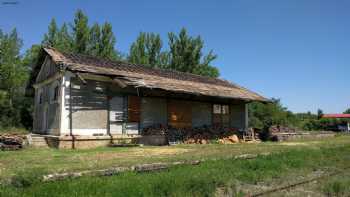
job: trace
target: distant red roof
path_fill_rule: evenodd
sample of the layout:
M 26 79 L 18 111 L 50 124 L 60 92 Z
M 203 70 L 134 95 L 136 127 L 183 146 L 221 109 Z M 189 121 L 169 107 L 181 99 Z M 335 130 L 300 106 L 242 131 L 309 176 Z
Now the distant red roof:
M 350 114 L 325 114 L 321 117 L 326 118 L 350 118 Z

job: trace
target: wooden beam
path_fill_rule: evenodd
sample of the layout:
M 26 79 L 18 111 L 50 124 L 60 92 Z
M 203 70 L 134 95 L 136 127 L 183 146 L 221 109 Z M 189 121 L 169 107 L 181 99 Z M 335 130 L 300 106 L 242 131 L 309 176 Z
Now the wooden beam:
M 113 78 L 113 83 L 114 83 L 121 87 L 122 88 L 124 88 L 128 86 L 121 80 L 117 78 Z
M 48 78 L 41 82 L 33 85 L 34 88 L 38 88 L 50 83 L 60 78 L 64 75 L 63 72 L 57 72 L 56 74 L 49 78 Z
M 87 84 L 86 80 L 78 73 L 75 73 L 75 74 L 81 82 L 85 85 Z

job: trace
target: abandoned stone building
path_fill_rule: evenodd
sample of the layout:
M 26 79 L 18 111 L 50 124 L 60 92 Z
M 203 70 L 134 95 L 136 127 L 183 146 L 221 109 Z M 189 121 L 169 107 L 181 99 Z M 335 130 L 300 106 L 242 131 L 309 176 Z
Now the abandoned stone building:
M 113 142 L 117 142 L 121 140 L 129 140 L 137 143 L 158 145 L 168 143 L 165 136 L 156 134 L 145 135 L 141 132 L 150 127 L 192 128 L 218 126 L 234 128 L 243 130 L 247 129 L 248 123 L 247 103 L 254 101 L 268 102 L 267 99 L 245 88 L 224 80 L 168 70 L 150 68 L 145 66 L 81 55 L 68 53 L 48 47 L 43 47 L 40 53 L 39 60 L 33 72 L 35 77 L 35 99 L 33 133 L 45 137 L 46 142 L 51 146 L 66 148 L 89 147 L 101 146 Z

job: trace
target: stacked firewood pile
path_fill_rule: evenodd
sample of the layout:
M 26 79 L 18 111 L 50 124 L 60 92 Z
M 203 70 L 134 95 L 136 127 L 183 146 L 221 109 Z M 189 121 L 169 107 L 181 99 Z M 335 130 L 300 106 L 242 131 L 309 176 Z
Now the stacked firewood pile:
M 142 135 L 166 135 L 167 131 L 168 133 L 168 128 L 160 126 L 158 127 L 149 127 L 142 130 Z
M 191 129 L 185 134 L 187 134 L 184 139 L 184 143 L 189 144 L 206 144 L 214 142 L 215 143 L 216 142 L 224 144 L 234 143 L 239 142 L 237 135 L 236 135 L 238 131 L 237 130 L 233 128 L 219 127 L 204 127 L 200 128 Z
M 230 135 L 232 136 L 224 137 L 218 140 L 219 143 L 222 144 L 231 144 L 240 142 L 239 137 L 238 139 L 237 135 Z
M 3 134 L 1 135 L 0 136 L 0 150 L 6 151 L 7 150 L 18 150 L 22 148 L 24 143 L 25 137 L 25 136 L 13 134 Z
M 293 128 L 288 127 L 284 126 L 278 125 L 274 125 L 270 127 L 269 130 L 270 133 L 294 133 L 297 131 Z
M 143 130 L 142 135 L 164 135 L 168 137 L 169 142 L 179 142 L 187 144 L 208 144 L 214 142 L 218 143 L 227 144 L 235 143 L 239 142 L 239 138 L 237 137 L 238 131 L 237 129 L 225 127 L 210 127 L 188 128 L 182 128 L 160 127 L 150 127 L 152 128 L 147 128 Z

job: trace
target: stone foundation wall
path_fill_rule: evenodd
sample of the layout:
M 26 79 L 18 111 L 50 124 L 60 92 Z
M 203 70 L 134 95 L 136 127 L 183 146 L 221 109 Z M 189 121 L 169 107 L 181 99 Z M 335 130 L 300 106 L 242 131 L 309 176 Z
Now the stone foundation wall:
M 162 135 L 150 135 L 148 136 L 143 136 L 138 139 L 138 144 L 148 145 L 159 146 L 164 145 L 168 145 L 168 140 L 166 136 Z
M 66 149 L 85 149 L 108 146 L 111 142 L 116 143 L 134 143 L 137 141 L 137 137 L 133 136 L 44 136 L 46 142 L 48 146 L 49 147 L 53 148 Z
M 152 145 L 156 146 L 163 145 L 168 145 L 167 137 L 159 135 L 146 136 L 132 135 L 114 135 L 112 136 L 44 136 L 46 142 L 49 147 L 63 149 L 86 149 L 100 147 L 105 147 L 112 143 L 117 144 L 135 144 Z

